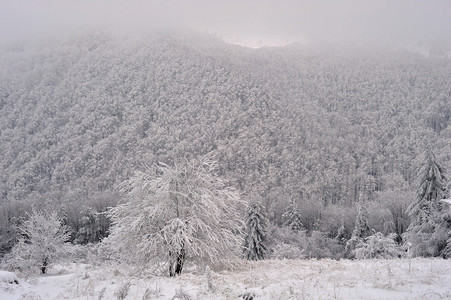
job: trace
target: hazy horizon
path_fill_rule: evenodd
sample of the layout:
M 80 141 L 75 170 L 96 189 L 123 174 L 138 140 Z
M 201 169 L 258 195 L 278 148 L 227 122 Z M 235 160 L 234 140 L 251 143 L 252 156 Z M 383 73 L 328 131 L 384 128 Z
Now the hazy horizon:
M 104 30 L 121 33 L 131 33 L 170 28 L 186 28 L 200 30 L 214 34 L 228 42 L 252 46 L 281 45 L 293 42 L 330 42 L 375 43 L 441 41 L 450 42 L 449 34 L 451 27 L 451 2 L 443 0 L 425 1 L 414 0 L 386 1 L 358 1 L 348 0 L 315 2 L 311 1 L 270 0 L 262 1 L 251 0 L 243 1 L 209 1 L 205 0 L 185 1 L 142 1 L 138 0 L 126 1 L 119 0 L 69 1 L 44 0 L 40 1 L 12 1 L 0 0 L 0 40 L 4 42 L 48 36 L 54 34 L 65 34 L 85 30 Z

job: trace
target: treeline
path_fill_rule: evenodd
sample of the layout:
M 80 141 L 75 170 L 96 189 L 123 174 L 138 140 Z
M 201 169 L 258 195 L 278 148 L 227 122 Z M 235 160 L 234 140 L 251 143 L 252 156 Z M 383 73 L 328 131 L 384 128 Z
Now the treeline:
M 195 33 L 185 36 L 172 33 L 150 35 L 145 38 L 119 38 L 99 33 L 76 36 L 54 41 L 32 41 L 7 47 L 0 51 L 0 214 L 2 253 L 14 244 L 14 226 L 20 223 L 32 206 L 58 208 L 73 230 L 70 238 L 81 243 L 94 238 L 83 236 L 90 221 L 94 228 L 102 227 L 98 240 L 107 234 L 108 220 L 99 219 L 108 206 L 114 206 L 120 198 L 115 191 L 116 186 L 144 164 L 171 163 L 178 159 L 213 153 L 218 160 L 221 174 L 240 190 L 244 199 L 261 202 L 272 225 L 281 226 L 284 222 L 282 216 L 290 202 L 296 202 L 301 212 L 301 220 L 307 231 L 316 230 L 334 238 L 342 224 L 351 236 L 357 212 L 355 205 L 359 200 L 368 204 L 370 227 L 380 232 L 403 234 L 410 222 L 405 210 L 415 197 L 415 180 L 420 156 L 428 145 L 435 149 L 438 159 L 448 165 L 451 160 L 451 59 L 444 57 L 425 57 L 405 51 L 376 48 L 338 48 L 295 45 L 284 48 L 250 49 L 225 44 L 209 36 Z

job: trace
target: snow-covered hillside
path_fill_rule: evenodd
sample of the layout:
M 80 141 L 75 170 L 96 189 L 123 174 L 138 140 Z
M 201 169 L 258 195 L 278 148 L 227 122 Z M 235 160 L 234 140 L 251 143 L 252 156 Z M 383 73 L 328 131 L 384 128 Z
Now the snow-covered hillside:
M 208 282 L 204 271 L 194 269 L 176 278 L 161 277 L 135 272 L 118 266 L 100 267 L 77 264 L 58 266 L 50 270 L 50 274 L 45 276 L 30 277 L 26 280 L 22 279 L 19 284 L 0 283 L 0 299 L 120 299 L 120 290 L 128 291 L 125 299 L 183 299 L 182 294 L 192 299 L 240 299 L 238 295 L 254 295 L 254 299 L 449 299 L 451 295 L 451 287 L 449 283 L 451 279 L 451 260 L 435 259 L 404 259 L 402 260 L 360 260 L 356 261 L 344 260 L 340 261 L 328 260 L 292 260 L 248 262 L 243 260 L 235 270 L 211 272 L 210 281 L 213 289 L 208 290 Z

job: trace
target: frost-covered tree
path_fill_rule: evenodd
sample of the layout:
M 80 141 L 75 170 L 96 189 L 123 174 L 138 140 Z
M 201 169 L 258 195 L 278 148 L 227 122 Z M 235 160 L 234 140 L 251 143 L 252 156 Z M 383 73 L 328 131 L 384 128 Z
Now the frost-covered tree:
M 299 211 L 298 206 L 294 199 L 290 199 L 290 204 L 288 207 L 286 211 L 282 216 L 282 217 L 286 220 L 283 225 L 289 227 L 292 231 L 296 233 L 303 229 L 304 227 L 301 220 L 301 215 Z
M 355 250 L 352 251 L 354 256 L 359 259 L 385 259 L 396 258 L 401 257 L 405 255 L 405 250 L 396 243 L 396 234 L 392 233 L 386 236 L 385 236 L 380 232 L 378 232 L 366 238 L 358 243 Z
M 143 172 L 137 171 L 132 178 L 119 185 L 127 200 L 116 207 L 111 209 L 110 214 L 113 224 L 108 242 L 124 259 L 146 266 L 153 264 L 160 265 L 164 264 L 168 267 L 170 277 L 181 273 L 186 259 L 191 259 L 202 264 L 213 264 L 224 258 L 237 257 L 243 242 L 242 233 L 243 223 L 239 211 L 242 204 L 238 192 L 217 174 L 218 163 L 207 156 L 199 160 L 195 160 L 171 167 L 161 163 L 153 168 L 148 168 Z
M 265 258 L 267 252 L 267 248 L 265 244 L 266 238 L 267 225 L 267 221 L 260 204 L 256 203 L 251 203 L 248 207 L 247 211 L 246 224 L 245 237 L 243 251 L 245 257 L 249 260 L 260 260 Z
M 361 242 L 367 237 L 371 235 L 371 231 L 368 225 L 368 220 L 369 216 L 368 211 L 364 204 L 360 200 L 357 204 L 357 214 L 354 229 L 351 236 L 351 239 L 347 241 L 346 246 L 346 250 L 350 251 L 354 250 L 360 242 Z
M 429 148 L 425 155 L 425 159 L 418 174 L 418 190 L 416 200 L 408 207 L 407 212 L 411 220 L 409 227 L 403 236 L 406 242 L 410 243 L 413 256 L 423 256 L 438 255 L 446 246 L 449 235 L 449 223 L 446 217 L 446 213 L 442 208 L 440 201 L 446 194 L 446 170 L 437 160 L 433 152 Z
M 18 268 L 23 270 L 32 269 L 30 270 L 39 269 L 43 275 L 47 272 L 47 268 L 50 264 L 58 262 L 71 252 L 71 245 L 67 242 L 70 237 L 67 227 L 62 224 L 62 220 L 58 217 L 56 212 L 48 212 L 33 210 L 28 219 L 19 227 L 20 235 L 18 242 L 11 252 L 7 263 L 13 268 Z
M 368 220 L 369 216 L 368 211 L 364 204 L 362 202 L 358 202 L 357 207 L 357 215 L 355 225 L 355 227 L 352 233 L 352 236 L 360 237 L 361 238 L 365 238 L 371 234 L 371 231 L 368 225 Z
M 338 228 L 337 233 L 335 237 L 335 239 L 341 242 L 343 242 L 345 239 L 346 232 L 346 228 L 344 224 L 344 221 L 342 221 L 342 223 L 340 227 Z

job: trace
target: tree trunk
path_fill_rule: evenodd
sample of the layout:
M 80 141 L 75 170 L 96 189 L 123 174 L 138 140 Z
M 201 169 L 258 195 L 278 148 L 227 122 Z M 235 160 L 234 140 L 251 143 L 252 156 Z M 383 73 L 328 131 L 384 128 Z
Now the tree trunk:
M 184 265 L 185 259 L 185 251 L 183 247 L 177 254 L 173 256 L 171 251 L 169 257 L 170 255 L 171 260 L 169 266 L 169 273 L 170 277 L 176 276 L 181 274 Z
M 46 268 L 48 264 L 47 259 L 48 258 L 45 258 L 41 267 L 41 272 L 42 274 L 46 274 Z

